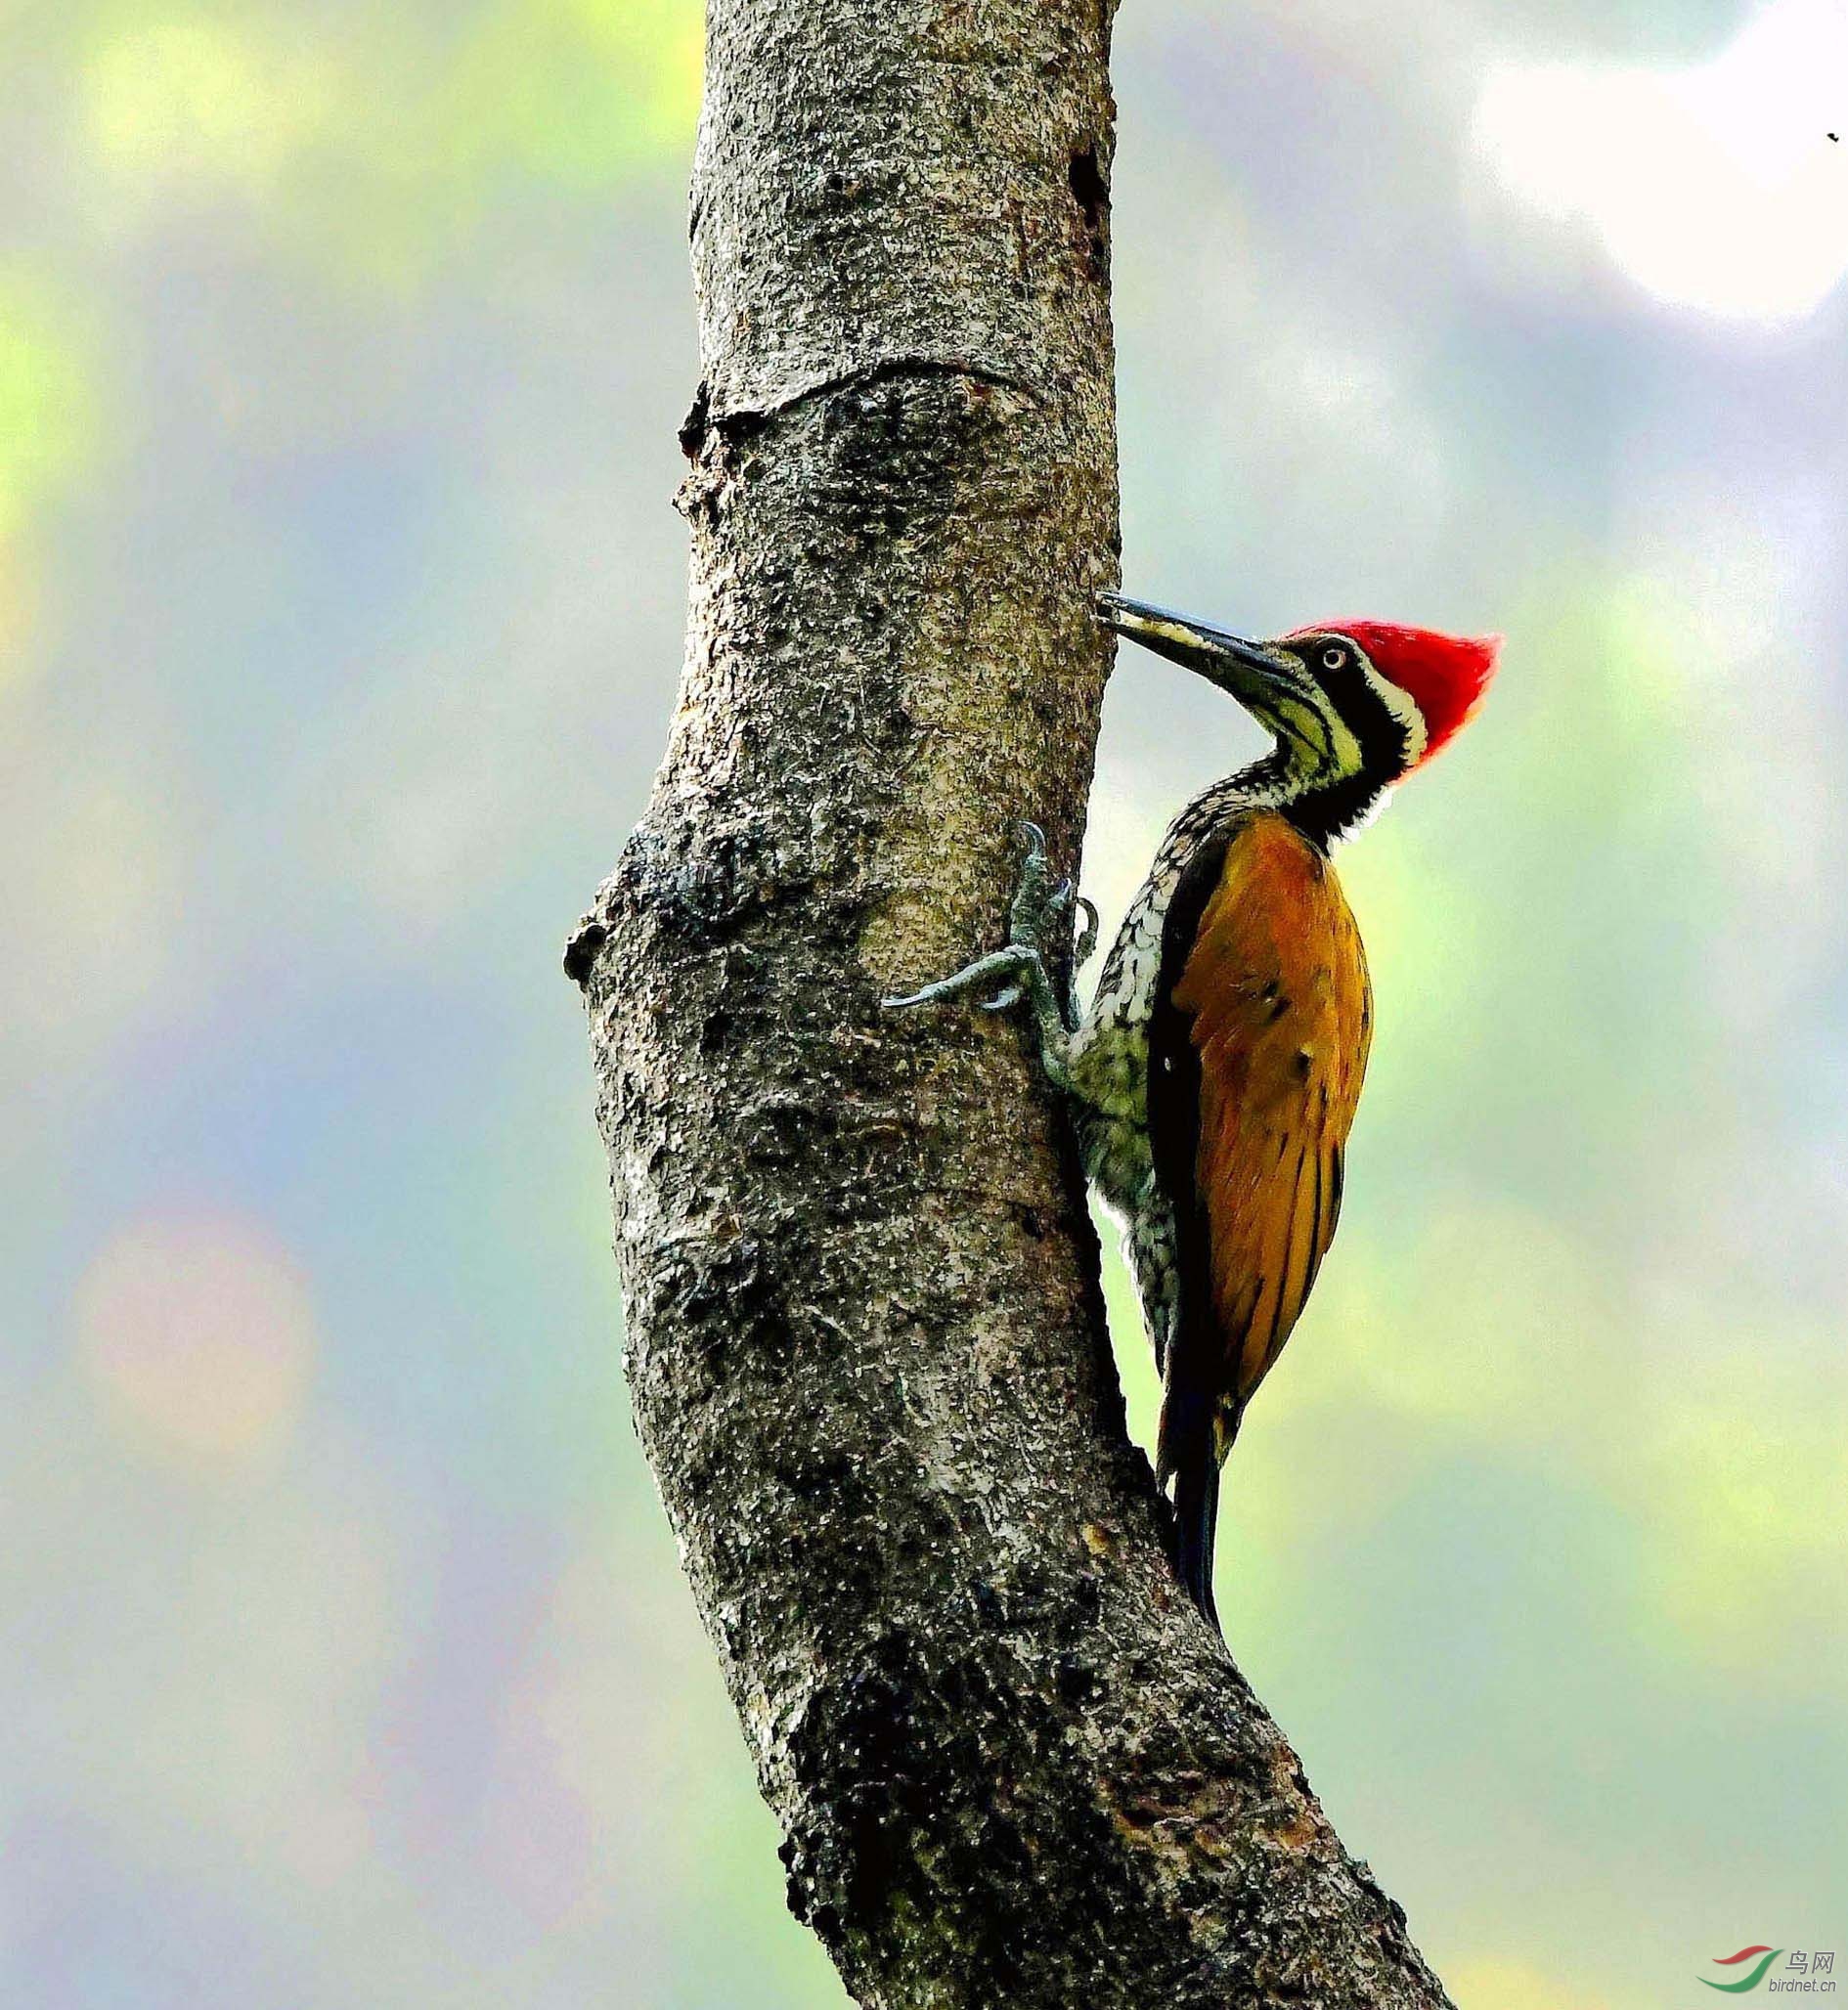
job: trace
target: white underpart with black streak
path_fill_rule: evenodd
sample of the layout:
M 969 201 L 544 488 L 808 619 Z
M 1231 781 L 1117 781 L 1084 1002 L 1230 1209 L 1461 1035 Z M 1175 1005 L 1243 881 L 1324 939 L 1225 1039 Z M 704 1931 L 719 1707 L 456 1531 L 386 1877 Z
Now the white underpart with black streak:
M 1293 787 L 1284 777 L 1262 780 L 1241 775 L 1215 785 L 1191 802 L 1167 829 L 1148 877 L 1124 916 L 1104 966 L 1092 1001 L 1070 1044 L 1068 1065 L 1075 1096 L 1075 1114 L 1085 1171 L 1123 1231 L 1123 1250 L 1135 1280 L 1158 1361 L 1166 1360 L 1177 1307 L 1176 1231 L 1171 1202 L 1157 1179 L 1149 1129 L 1150 1021 L 1158 995 L 1167 908 L 1185 868 L 1200 847 L 1241 816 L 1283 803 Z

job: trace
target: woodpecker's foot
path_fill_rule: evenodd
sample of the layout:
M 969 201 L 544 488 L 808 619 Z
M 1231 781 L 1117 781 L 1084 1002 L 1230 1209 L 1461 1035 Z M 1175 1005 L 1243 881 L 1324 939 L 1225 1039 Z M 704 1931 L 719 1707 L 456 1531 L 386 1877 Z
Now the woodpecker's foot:
M 911 994 L 883 998 L 880 1003 L 887 1010 L 904 1010 L 927 1004 L 946 1003 L 999 984 L 1002 988 L 982 1003 L 980 1010 L 994 1012 L 1006 1010 L 1023 996 L 1023 983 L 1031 983 L 1035 972 L 1042 981 L 1045 973 L 1037 951 L 1025 945 L 1011 944 L 980 958 L 946 978 L 925 985 Z
M 1029 821 L 1021 826 L 1027 849 L 1010 910 L 1008 944 L 909 995 L 882 1000 L 887 1009 L 904 1009 L 927 1003 L 946 1002 L 1000 983 L 1003 988 L 984 1002 L 982 1009 L 1001 1012 L 1018 1003 L 1028 988 L 1045 982 L 1049 931 L 1074 908 L 1075 889 L 1069 879 L 1053 883 L 1041 829 Z M 1098 911 L 1089 900 L 1078 896 L 1076 904 L 1084 921 L 1074 947 L 1074 968 L 1082 964 L 1096 947 Z
M 1010 911 L 1010 942 L 948 977 L 905 996 L 884 999 L 887 1009 L 907 1009 L 927 1003 L 939 1003 L 992 989 L 980 1008 L 991 1012 L 1006 1011 L 1027 997 L 1033 1004 L 1047 1072 L 1059 1086 L 1070 1086 L 1065 1061 L 1065 1043 L 1078 1019 L 1070 991 L 1061 999 L 1047 971 L 1047 932 L 1073 911 L 1076 891 L 1070 881 L 1052 882 L 1043 834 L 1034 823 L 1022 826 L 1027 843 L 1026 854 Z M 1078 896 L 1076 903 L 1085 918 L 1075 951 L 1075 967 L 1095 948 L 1097 912 L 1089 901 Z
M 1074 911 L 1076 890 L 1070 879 L 1053 883 L 1042 830 L 1035 824 L 1028 821 L 1021 826 L 1027 848 L 1009 917 L 1010 947 L 1034 952 L 1043 967 L 1055 945 L 1048 939 L 1060 922 Z M 1072 970 L 1080 967 L 1095 949 L 1099 915 L 1090 900 L 1077 896 L 1075 908 L 1082 914 L 1083 924 L 1073 946 Z M 990 1002 L 986 1009 L 1000 1010 L 1017 1003 L 1022 993 L 1017 985 Z M 1076 1023 L 1076 1014 L 1067 1014 L 1068 1025 Z

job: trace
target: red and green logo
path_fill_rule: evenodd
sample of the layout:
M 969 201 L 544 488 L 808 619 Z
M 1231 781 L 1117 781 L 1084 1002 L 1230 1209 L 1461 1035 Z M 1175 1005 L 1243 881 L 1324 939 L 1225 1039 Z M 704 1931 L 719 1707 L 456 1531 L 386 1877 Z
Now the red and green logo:
M 1738 1979 L 1717 1981 L 1704 1977 L 1697 1977 L 1706 1987 L 1729 1993 L 1742 1993 L 1755 1989 L 1762 1984 L 1769 1969 L 1782 1950 L 1757 1944 L 1745 1946 L 1730 1956 L 1716 1957 L 1714 1965 L 1726 1968 L 1734 1968 L 1752 1963 Z

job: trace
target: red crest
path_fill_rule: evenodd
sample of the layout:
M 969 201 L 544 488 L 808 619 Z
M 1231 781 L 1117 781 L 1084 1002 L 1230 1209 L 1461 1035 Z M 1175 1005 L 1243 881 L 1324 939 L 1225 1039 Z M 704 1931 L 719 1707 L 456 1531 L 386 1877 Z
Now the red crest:
M 1302 633 L 1327 633 L 1347 636 L 1360 646 L 1382 676 L 1404 690 L 1418 707 L 1427 728 L 1427 744 L 1421 760 L 1429 760 L 1467 722 L 1481 703 L 1495 668 L 1502 636 L 1461 637 L 1436 632 L 1367 620 L 1326 622 Z

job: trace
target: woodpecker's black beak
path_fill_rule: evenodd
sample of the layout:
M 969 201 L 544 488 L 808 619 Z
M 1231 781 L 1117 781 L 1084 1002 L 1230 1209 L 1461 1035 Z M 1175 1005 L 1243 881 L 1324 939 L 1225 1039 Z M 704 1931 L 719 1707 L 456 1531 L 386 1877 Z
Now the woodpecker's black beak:
M 1282 647 L 1242 638 L 1178 613 L 1113 593 L 1099 594 L 1100 616 L 1115 632 L 1201 675 L 1238 699 L 1261 723 L 1280 736 L 1298 737 L 1304 698 L 1301 661 Z

